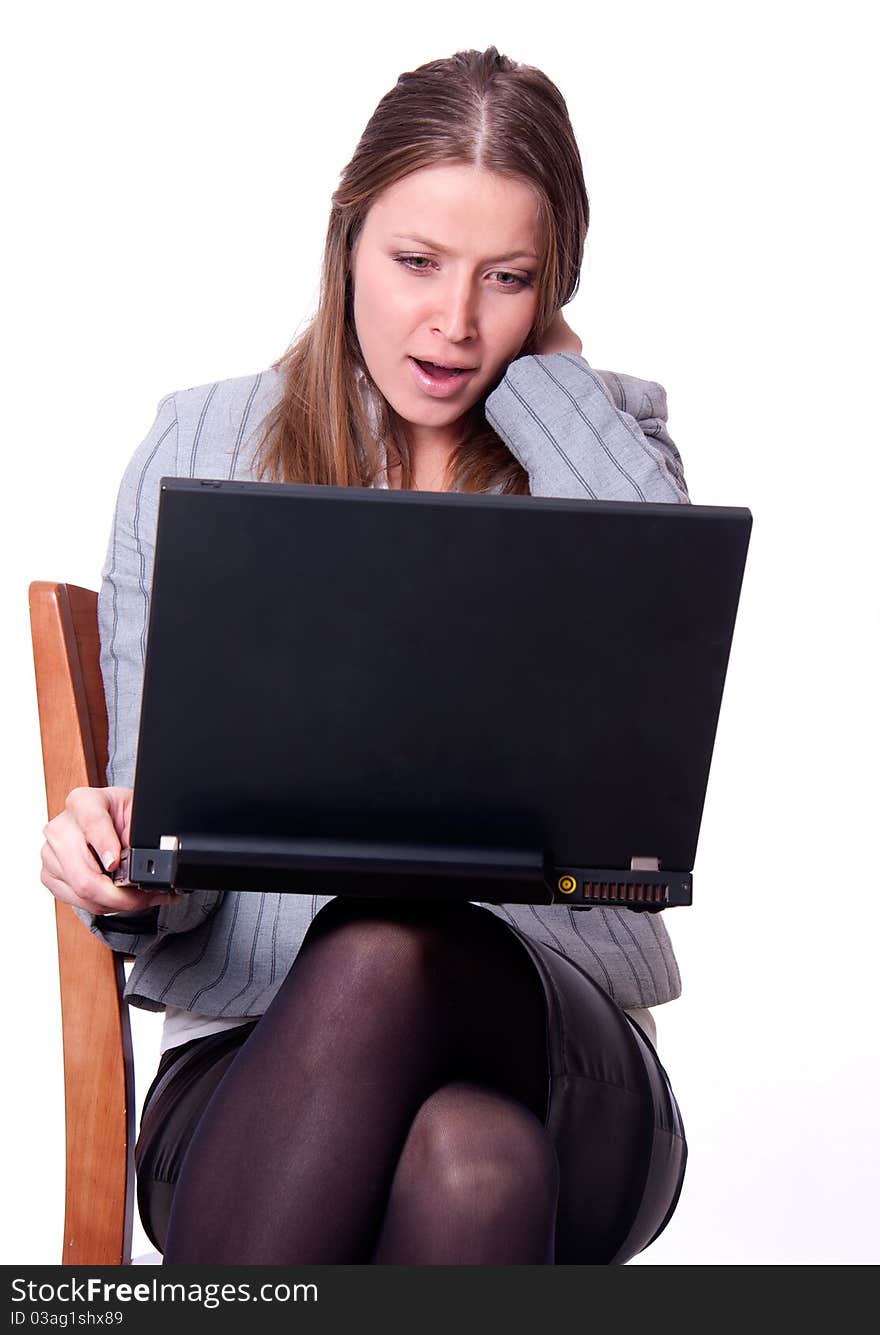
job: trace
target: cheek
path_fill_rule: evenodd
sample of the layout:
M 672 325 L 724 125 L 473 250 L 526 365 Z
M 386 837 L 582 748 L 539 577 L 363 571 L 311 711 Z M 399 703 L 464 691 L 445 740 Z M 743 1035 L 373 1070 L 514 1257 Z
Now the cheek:
M 493 350 L 499 363 L 512 360 L 525 342 L 532 327 L 537 306 L 536 300 L 519 302 L 516 309 L 500 315 L 494 327 Z
M 414 317 L 412 297 L 400 292 L 394 278 L 383 275 L 381 281 L 366 276 L 355 288 L 354 307 L 355 326 L 362 346 L 367 345 L 378 355 L 393 353 L 395 343 L 409 333 L 409 326 Z
M 362 345 L 368 345 L 372 342 L 375 331 L 376 309 L 370 285 L 361 278 L 355 286 L 353 308 L 356 331 Z

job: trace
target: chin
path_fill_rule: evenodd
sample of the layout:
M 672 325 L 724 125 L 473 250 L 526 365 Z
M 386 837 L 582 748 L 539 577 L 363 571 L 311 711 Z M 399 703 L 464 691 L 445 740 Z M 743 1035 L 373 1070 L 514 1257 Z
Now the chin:
M 454 404 L 447 402 L 426 403 L 422 402 L 413 403 L 402 400 L 396 401 L 389 399 L 388 401 L 399 418 L 413 425 L 426 427 L 449 425 L 456 421 L 474 405 L 470 403 Z

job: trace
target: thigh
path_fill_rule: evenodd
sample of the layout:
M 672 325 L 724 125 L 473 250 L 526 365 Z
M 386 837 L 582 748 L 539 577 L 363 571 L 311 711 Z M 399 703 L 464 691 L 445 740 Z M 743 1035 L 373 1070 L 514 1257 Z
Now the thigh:
M 550 1086 L 546 1125 L 555 1145 L 560 1167 L 560 1195 L 557 1231 L 557 1264 L 623 1264 L 644 1248 L 665 1228 L 678 1202 L 688 1151 L 680 1112 L 667 1077 L 649 1040 L 598 984 L 552 946 L 521 936 L 543 982 L 547 1007 Z
M 163 1054 L 156 1076 L 145 1098 L 135 1153 L 138 1209 L 145 1232 L 158 1250 L 163 1251 L 174 1189 L 183 1159 L 199 1121 L 212 1095 L 241 1047 L 254 1029 L 256 1021 L 188 1042 Z
M 329 988 L 331 976 L 342 981 L 332 987 L 351 987 L 353 978 L 383 980 L 381 1005 L 392 1006 L 396 1021 L 412 1024 L 413 1043 L 430 1041 L 434 1049 L 433 1076 L 435 1087 L 458 1079 L 493 1087 L 521 1101 L 541 1119 L 545 1114 L 548 1088 L 545 998 L 539 975 L 508 923 L 481 907 L 465 901 L 383 900 L 339 897 L 323 907 L 313 920 L 291 973 L 290 1000 L 299 1005 L 302 1000 L 294 985 L 298 969 L 307 968 L 310 955 L 321 953 L 321 966 Z M 264 1019 L 271 1026 L 274 1001 Z M 273 1032 L 264 1025 L 264 1038 Z M 434 1018 L 425 1025 L 428 1010 Z
M 481 908 L 464 903 L 436 904 L 336 899 L 324 906 L 311 925 L 294 964 L 248 1046 L 247 1060 L 263 1061 L 275 1073 L 278 1053 L 292 1042 L 309 1042 L 312 1030 L 326 1029 L 334 1007 L 318 1004 L 321 998 L 347 991 L 362 999 L 364 1011 L 392 1004 L 398 1026 L 411 1004 L 424 1049 L 427 1079 L 435 1088 L 451 1079 L 476 1079 L 504 1090 L 543 1117 L 546 1105 L 547 1071 L 543 990 L 534 968 L 505 923 Z M 146 1099 L 135 1156 L 139 1212 L 152 1242 L 162 1251 L 173 1197 L 187 1150 L 212 1097 L 224 1097 L 220 1087 L 234 1059 L 255 1028 L 256 1022 L 184 1044 L 166 1054 Z M 377 996 L 370 996 L 372 979 L 382 982 Z

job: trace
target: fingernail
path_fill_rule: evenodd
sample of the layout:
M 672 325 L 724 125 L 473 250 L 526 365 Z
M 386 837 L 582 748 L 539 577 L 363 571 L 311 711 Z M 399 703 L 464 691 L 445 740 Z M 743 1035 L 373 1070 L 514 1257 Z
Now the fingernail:
M 105 851 L 101 856 L 101 860 L 105 870 L 109 871 L 111 869 L 111 865 L 115 859 L 114 853 L 110 851 Z
M 99 854 L 97 850 L 91 843 L 87 841 L 87 846 L 96 863 L 105 875 L 111 875 L 108 869 L 108 865 L 113 859 L 113 854 L 109 853 Z

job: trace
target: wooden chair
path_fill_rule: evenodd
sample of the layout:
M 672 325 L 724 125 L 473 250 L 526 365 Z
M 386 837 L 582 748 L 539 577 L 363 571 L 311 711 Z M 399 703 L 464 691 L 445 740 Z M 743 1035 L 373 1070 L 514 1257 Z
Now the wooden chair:
M 122 1000 L 125 955 L 113 952 L 91 935 L 68 905 L 56 903 L 64 1066 L 66 1141 L 66 1186 L 62 1264 L 129 1264 L 133 1210 L 134 1072 L 128 1009 Z M 28 589 L 48 815 L 50 819 L 62 811 L 67 793 L 76 786 L 103 786 L 107 761 L 107 722 L 99 658 L 96 592 L 69 585 L 35 581 Z

